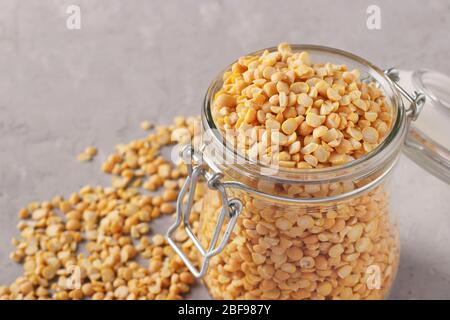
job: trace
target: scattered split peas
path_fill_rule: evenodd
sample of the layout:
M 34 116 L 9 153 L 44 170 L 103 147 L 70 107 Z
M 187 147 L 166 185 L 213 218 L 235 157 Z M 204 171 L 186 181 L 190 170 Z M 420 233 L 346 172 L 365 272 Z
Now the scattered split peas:
M 235 145 L 245 145 L 245 149 L 241 151 L 264 164 L 276 164 L 290 168 L 317 168 L 340 165 L 358 158 L 374 149 L 383 139 L 391 126 L 393 112 L 375 83 L 361 82 L 359 70 L 348 70 L 346 66 L 323 62 L 312 62 L 308 52 L 293 52 L 288 44 L 282 42 L 274 52 L 265 51 L 259 56 L 242 56 L 223 76 L 223 87 L 214 97 L 212 112 L 216 124 L 224 133 L 233 130 L 235 134 L 226 134 L 227 138 L 233 137 Z
M 176 118 L 174 125 L 157 127 L 147 138 L 116 146 L 116 150 L 102 165 L 102 171 L 113 175 L 111 187 L 96 187 L 86 186 L 66 199 L 58 195 L 49 201 L 31 203 L 19 211 L 19 224 L 20 238 L 11 240 L 16 249 L 11 255 L 12 260 L 23 265 L 23 274 L 8 286 L 0 286 L 0 299 L 89 299 L 100 300 L 123 299 L 181 299 L 194 282 L 194 278 L 165 240 L 162 235 L 148 236 L 151 230 L 150 222 L 164 214 L 172 214 L 175 210 L 172 202 L 177 198 L 179 189 L 187 174 L 185 165 L 174 166 L 160 155 L 161 148 L 193 135 L 195 118 Z M 178 230 L 176 239 L 191 259 L 196 259 L 191 243 L 187 241 L 187 234 Z M 142 186 L 153 191 L 164 188 L 160 195 L 145 195 L 137 188 Z M 193 213 L 193 229 L 197 230 L 198 211 Z M 83 154 L 94 156 L 96 148 L 87 148 Z M 143 264 L 140 259 L 147 259 L 148 266 Z

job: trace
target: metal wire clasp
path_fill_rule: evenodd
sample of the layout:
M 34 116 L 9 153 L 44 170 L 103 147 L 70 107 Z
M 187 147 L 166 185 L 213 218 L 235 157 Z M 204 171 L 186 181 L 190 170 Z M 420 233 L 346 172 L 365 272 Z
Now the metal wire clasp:
M 414 121 L 417 119 L 422 110 L 425 103 L 426 98 L 424 94 L 420 92 L 416 91 L 413 92 L 413 95 L 411 95 L 402 87 L 398 83 L 399 79 L 400 81 L 399 71 L 394 68 L 390 68 L 384 71 L 385 75 L 389 78 L 394 85 L 397 90 L 399 90 L 402 95 L 410 102 L 410 107 L 405 111 L 407 111 L 411 120 Z
M 194 149 L 189 145 L 183 148 L 181 155 L 187 166 L 189 174 L 181 190 L 177 200 L 176 211 L 176 222 L 168 229 L 166 237 L 169 243 L 192 273 L 195 277 L 199 278 L 203 277 L 207 270 L 211 258 L 221 252 L 227 243 L 238 217 L 242 210 L 242 204 L 240 200 L 236 199 L 229 199 L 226 192 L 226 188 L 221 182 L 222 175 L 219 173 L 212 173 L 199 164 L 193 165 L 198 162 L 200 156 L 194 152 Z M 205 178 L 209 189 L 218 191 L 221 195 L 222 205 L 212 237 L 208 249 L 204 248 L 192 230 L 189 222 L 193 204 L 195 191 L 198 182 L 200 178 Z M 185 253 L 180 249 L 172 237 L 176 230 L 182 224 L 187 234 L 202 256 L 201 266 L 199 270 Z M 219 245 L 217 245 L 225 219 L 228 215 L 229 220 Z M 187 194 L 187 201 L 183 200 Z

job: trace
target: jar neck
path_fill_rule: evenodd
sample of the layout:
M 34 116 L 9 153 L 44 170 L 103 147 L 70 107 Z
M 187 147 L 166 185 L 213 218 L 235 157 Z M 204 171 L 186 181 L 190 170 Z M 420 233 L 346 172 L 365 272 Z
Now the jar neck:
M 408 121 L 403 107 L 396 106 L 397 113 L 396 120 L 390 133 L 382 144 L 370 154 L 344 166 L 319 169 L 294 169 L 288 170 L 281 168 L 273 169 L 251 161 L 241 155 L 224 142 L 221 134 L 216 128 L 212 128 L 206 116 L 202 117 L 203 134 L 200 149 L 204 163 L 214 172 L 223 174 L 226 181 L 234 181 L 243 185 L 254 192 L 260 192 L 270 195 L 279 195 L 295 198 L 299 197 L 286 194 L 286 190 L 294 186 L 307 186 L 311 190 L 317 190 L 323 187 L 336 186 L 344 186 L 341 192 L 331 199 L 329 195 L 323 198 L 315 199 L 315 201 L 329 201 L 353 196 L 379 184 L 384 177 L 389 174 L 399 156 L 408 127 Z

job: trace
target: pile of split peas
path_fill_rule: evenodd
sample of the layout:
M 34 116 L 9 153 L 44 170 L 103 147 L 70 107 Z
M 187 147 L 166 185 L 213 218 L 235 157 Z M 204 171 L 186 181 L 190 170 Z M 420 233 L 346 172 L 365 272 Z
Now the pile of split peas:
M 113 175 L 111 187 L 85 186 L 65 199 L 59 195 L 48 201 L 30 203 L 20 210 L 18 228 L 21 237 L 11 240 L 16 249 L 10 256 L 12 260 L 23 265 L 23 274 L 8 286 L 0 286 L 0 299 L 117 299 L 181 299 L 191 288 L 194 278 L 168 244 L 162 234 L 148 235 L 151 231 L 151 221 L 163 215 L 169 215 L 175 212 L 173 203 L 187 174 L 186 167 L 182 165 L 174 165 L 160 154 L 161 149 L 182 139 L 188 139 L 193 134 L 195 118 L 185 118 L 178 117 L 171 126 L 159 126 L 145 138 L 116 146 L 116 150 L 102 165 L 102 171 Z M 195 259 L 190 243 L 185 241 L 188 236 L 181 230 L 176 233 L 176 240 L 182 242 L 182 246 L 187 255 Z M 96 148 L 89 147 L 78 157 L 78 161 L 89 161 L 97 152 Z M 163 190 L 157 195 L 150 195 L 141 189 L 152 191 Z M 147 121 L 140 126 L 147 131 L 152 128 Z M 193 220 L 198 220 L 198 213 L 193 213 Z M 195 231 L 197 222 L 192 222 Z

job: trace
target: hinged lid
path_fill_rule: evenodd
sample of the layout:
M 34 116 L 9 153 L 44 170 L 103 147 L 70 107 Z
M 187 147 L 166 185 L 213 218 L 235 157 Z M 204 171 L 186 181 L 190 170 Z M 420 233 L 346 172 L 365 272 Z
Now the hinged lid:
M 405 153 L 420 166 L 445 182 L 450 183 L 450 77 L 435 71 L 427 70 L 418 70 L 414 71 L 400 71 L 398 83 L 408 92 L 418 91 L 424 93 L 426 97 L 426 101 L 420 114 L 415 121 L 411 123 L 410 130 L 405 142 Z

